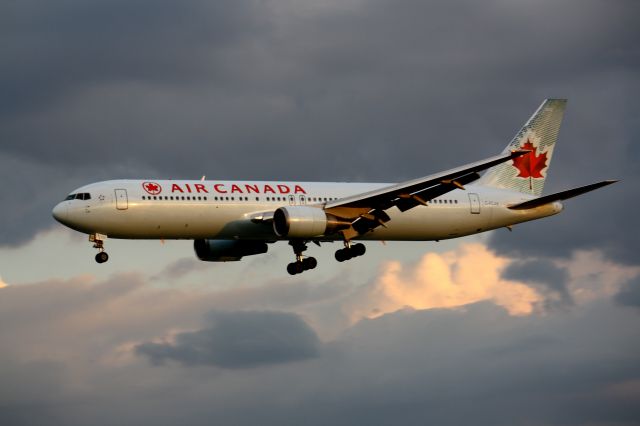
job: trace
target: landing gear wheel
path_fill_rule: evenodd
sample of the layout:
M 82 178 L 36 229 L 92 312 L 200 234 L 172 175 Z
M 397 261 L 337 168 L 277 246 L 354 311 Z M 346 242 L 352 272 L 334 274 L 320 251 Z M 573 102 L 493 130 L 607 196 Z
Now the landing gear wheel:
M 313 269 L 317 266 L 317 260 L 313 257 L 307 257 L 309 258 L 305 258 L 302 262 L 304 269 L 304 270 L 308 270 Z
M 317 261 L 314 257 L 309 257 L 299 261 L 294 262 L 287 265 L 287 272 L 291 275 L 295 275 L 303 272 L 307 270 L 314 269 L 317 265 Z
M 353 245 L 351 248 L 353 255 L 353 257 L 356 257 L 364 255 L 366 251 L 366 247 L 364 244 L 360 243 Z
M 312 257 L 304 257 L 303 253 L 307 248 L 306 242 L 301 240 L 290 240 L 289 243 L 292 247 L 296 257 L 296 261 L 287 265 L 287 272 L 291 275 L 295 275 L 304 272 L 304 271 L 316 268 L 318 263 L 316 259 Z
M 108 237 L 105 235 L 95 233 L 89 235 L 89 241 L 93 243 L 93 248 L 98 249 L 98 252 L 95 257 L 96 262 L 100 264 L 107 262 L 109 258 L 108 254 L 104 250 L 104 240 Z
M 341 249 L 336 251 L 335 253 L 335 257 L 337 261 L 342 262 L 348 260 L 350 260 L 353 256 L 350 250 L 346 248 L 345 249 Z
M 337 261 L 342 262 L 352 259 L 352 258 L 361 256 L 365 254 L 366 250 L 366 246 L 360 243 L 349 246 L 348 243 L 345 243 L 345 248 L 337 250 L 335 253 L 335 257 Z
M 287 272 L 291 275 L 295 275 L 298 273 L 297 268 L 297 263 L 289 263 L 287 266 Z

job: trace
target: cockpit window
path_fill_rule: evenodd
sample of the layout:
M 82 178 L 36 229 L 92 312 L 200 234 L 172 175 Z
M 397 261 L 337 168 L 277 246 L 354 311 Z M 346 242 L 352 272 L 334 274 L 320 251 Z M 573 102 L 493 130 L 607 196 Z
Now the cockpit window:
M 67 200 L 79 199 L 77 200 L 89 200 L 92 198 L 91 197 L 90 193 L 79 193 L 75 194 L 71 194 L 69 195 L 65 198 L 65 202 Z

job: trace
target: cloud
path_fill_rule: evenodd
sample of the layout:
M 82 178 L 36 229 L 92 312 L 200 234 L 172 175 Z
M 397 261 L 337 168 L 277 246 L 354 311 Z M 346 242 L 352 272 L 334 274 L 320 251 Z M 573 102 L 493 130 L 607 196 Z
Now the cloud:
M 3 288 L 8 286 L 8 284 L 7 283 L 3 281 L 2 277 L 0 277 L 0 288 Z
M 353 294 L 323 290 L 324 283 L 254 284 L 253 288 L 221 290 L 194 288 L 155 288 L 140 274 L 121 274 L 102 281 L 88 276 L 9 286 L 0 290 L 0 339 L 3 343 L 0 360 L 1 423 L 110 424 L 115 417 L 121 423 L 203 424 L 213 418 L 224 424 L 425 424 L 462 424 L 470 418 L 481 424 L 523 424 L 523 416 L 536 424 L 632 423 L 639 414 L 636 388 L 640 373 L 636 357 L 640 340 L 637 312 L 612 304 L 605 293 L 585 303 L 578 297 L 570 312 L 553 310 L 544 315 L 513 315 L 496 303 L 497 291 L 485 289 L 493 276 L 509 287 L 514 284 L 500 277 L 500 270 L 511 262 L 474 245 L 430 259 L 434 273 L 451 277 L 447 287 L 458 302 L 489 295 L 485 301 L 446 309 L 401 310 L 354 323 L 329 339 L 319 340 L 316 325 L 331 321 Z M 414 265 L 402 267 L 406 278 L 418 277 L 424 258 Z M 320 303 L 329 306 L 314 313 L 313 328 L 302 319 Z M 571 290 L 577 285 L 575 273 L 580 263 L 565 266 L 571 273 Z M 436 283 L 430 283 L 438 302 L 448 301 Z M 508 290 L 503 306 L 517 306 Z M 597 276 L 587 269 L 588 276 L 596 280 L 608 280 L 608 275 Z M 465 291 L 452 288 L 467 283 L 471 288 Z M 470 274 L 472 264 L 485 265 Z M 419 302 L 426 297 L 411 295 Z
M 535 259 L 526 261 L 516 261 L 510 264 L 502 273 L 502 277 L 508 280 L 520 281 L 531 285 L 539 292 L 544 295 L 546 308 L 561 307 L 571 306 L 574 302 L 568 286 L 570 277 L 568 272 L 565 268 L 559 267 L 548 259 Z
M 365 317 L 375 317 L 407 307 L 415 309 L 452 308 L 486 300 L 489 300 L 505 308 L 511 315 L 527 315 L 533 313 L 536 303 L 543 301 L 543 296 L 524 283 L 503 278 L 500 273 L 511 263 L 510 259 L 498 256 L 480 244 L 464 244 L 455 250 L 443 253 L 426 253 L 415 265 L 405 266 L 398 261 L 386 262 L 374 283 L 361 290 L 354 299 L 353 304 L 346 307 L 354 319 Z
M 274 312 L 238 311 L 240 312 L 215 312 L 210 314 L 209 319 L 211 323 L 208 327 L 192 332 L 185 332 L 177 334 L 173 343 L 144 343 L 136 346 L 136 352 L 147 357 L 156 365 L 168 360 L 177 361 L 185 365 L 209 365 L 224 368 L 249 368 L 267 365 L 299 361 L 317 357 L 319 353 L 320 342 L 315 333 L 300 317 L 294 314 Z
M 620 290 L 615 296 L 615 300 L 619 305 L 640 308 L 640 275 L 634 279 L 628 281 Z
M 182 258 L 175 261 L 166 266 L 160 273 L 151 278 L 157 280 L 162 279 L 174 282 L 178 280 L 186 275 L 199 270 L 211 268 L 211 264 L 197 260 L 193 257 L 188 258 Z

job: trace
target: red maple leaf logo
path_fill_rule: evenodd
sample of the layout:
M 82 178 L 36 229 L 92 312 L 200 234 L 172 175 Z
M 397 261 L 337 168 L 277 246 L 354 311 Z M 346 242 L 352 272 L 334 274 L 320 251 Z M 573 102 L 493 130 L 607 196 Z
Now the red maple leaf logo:
M 148 193 L 152 195 L 156 195 L 160 193 L 162 189 L 160 185 L 154 182 L 144 182 L 142 185 L 144 190 Z
M 513 164 L 519 171 L 517 177 L 528 178 L 530 179 L 530 189 L 531 187 L 531 178 L 541 178 L 545 177 L 541 173 L 547 166 L 547 154 L 543 153 L 536 155 L 537 148 L 528 139 L 526 143 L 521 146 L 521 150 L 526 150 L 530 152 L 519 157 L 513 159 Z

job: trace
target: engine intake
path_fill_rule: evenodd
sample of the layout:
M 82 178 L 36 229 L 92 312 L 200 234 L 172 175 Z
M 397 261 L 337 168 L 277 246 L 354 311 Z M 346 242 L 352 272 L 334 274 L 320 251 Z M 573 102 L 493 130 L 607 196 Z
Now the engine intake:
M 267 243 L 261 241 L 239 240 L 221 240 L 199 239 L 194 241 L 194 249 L 198 258 L 203 261 L 221 262 L 232 261 L 239 261 L 244 256 L 266 253 L 268 249 Z
M 302 206 L 279 207 L 274 213 L 273 218 L 273 225 L 274 231 L 278 237 L 299 238 L 309 238 L 332 234 L 338 230 L 345 229 L 351 226 L 350 222 L 327 213 L 322 209 L 316 207 Z

